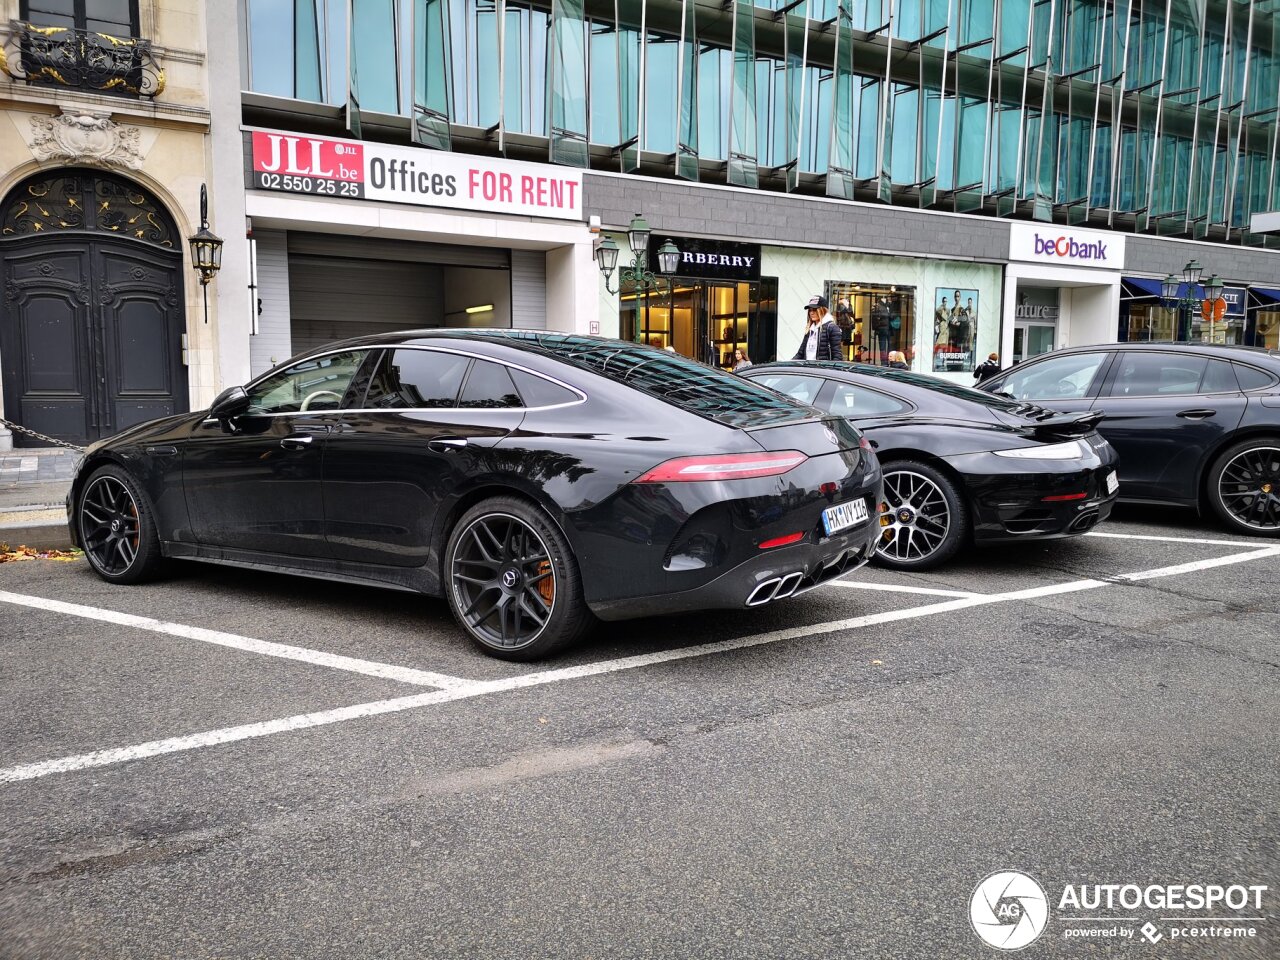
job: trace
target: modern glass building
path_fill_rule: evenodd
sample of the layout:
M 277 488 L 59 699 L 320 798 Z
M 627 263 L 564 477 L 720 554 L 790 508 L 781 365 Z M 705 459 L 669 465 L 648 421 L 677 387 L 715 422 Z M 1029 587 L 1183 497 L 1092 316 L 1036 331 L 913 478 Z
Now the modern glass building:
M 726 255 L 755 262 L 741 273 L 688 268 L 654 291 L 625 286 L 616 299 L 602 287 L 576 322 L 722 362 L 735 346 L 789 353 L 797 337 L 798 302 L 814 292 L 827 294 L 846 329 L 849 352 L 903 349 L 920 369 L 962 373 L 989 350 L 1022 356 L 1087 338 L 1154 336 L 1188 327 L 1168 318 L 1157 281 L 1195 257 L 1238 291 L 1239 311 L 1212 331 L 1192 324 L 1192 336 L 1251 343 L 1259 337 L 1254 320 L 1278 304 L 1280 236 L 1250 231 L 1253 215 L 1280 208 L 1280 0 L 771 0 L 766 6 L 735 0 L 241 0 L 243 105 L 245 124 L 583 170 L 584 214 L 619 232 L 636 208 L 685 251 L 721 242 L 755 245 Z M 1111 251 L 1101 259 L 1066 257 L 1046 267 L 1044 249 L 1070 249 L 1073 241 Z M 569 300 L 586 307 L 580 263 Z

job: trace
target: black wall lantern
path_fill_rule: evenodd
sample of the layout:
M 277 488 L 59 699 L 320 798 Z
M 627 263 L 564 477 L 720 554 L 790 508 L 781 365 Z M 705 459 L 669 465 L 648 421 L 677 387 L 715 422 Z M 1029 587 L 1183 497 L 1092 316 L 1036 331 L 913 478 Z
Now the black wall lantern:
M 223 243 L 223 239 L 212 233 L 209 227 L 207 209 L 207 187 L 202 183 L 200 194 L 200 208 L 201 226 L 199 231 L 188 239 L 190 247 L 192 264 L 198 273 L 204 296 L 204 322 L 208 323 L 207 286 L 220 269 Z

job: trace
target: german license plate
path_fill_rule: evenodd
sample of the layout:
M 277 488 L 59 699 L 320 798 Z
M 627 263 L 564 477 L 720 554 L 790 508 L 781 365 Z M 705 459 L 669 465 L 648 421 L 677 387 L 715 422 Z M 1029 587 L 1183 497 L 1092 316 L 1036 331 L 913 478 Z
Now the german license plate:
M 1111 471 L 1106 476 L 1106 485 L 1108 494 L 1114 494 L 1117 492 L 1119 483 L 1117 475 L 1115 471 Z
M 866 521 L 869 517 L 865 499 L 859 499 L 830 507 L 824 510 L 822 515 L 825 533 L 829 536 L 839 531 Z

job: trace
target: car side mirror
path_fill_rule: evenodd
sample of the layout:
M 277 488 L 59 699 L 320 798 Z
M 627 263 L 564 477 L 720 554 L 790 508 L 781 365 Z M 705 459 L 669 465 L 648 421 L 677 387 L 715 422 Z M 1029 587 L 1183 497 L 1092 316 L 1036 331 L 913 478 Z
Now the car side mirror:
M 242 414 L 248 410 L 250 402 L 250 398 L 242 386 L 234 386 L 223 391 L 215 398 L 209 410 L 210 416 L 224 422 Z

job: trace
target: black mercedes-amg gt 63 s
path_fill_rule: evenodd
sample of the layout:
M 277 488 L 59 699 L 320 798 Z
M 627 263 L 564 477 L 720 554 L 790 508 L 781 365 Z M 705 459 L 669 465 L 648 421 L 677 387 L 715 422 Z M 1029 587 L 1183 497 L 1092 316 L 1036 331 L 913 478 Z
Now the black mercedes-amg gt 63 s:
M 350 340 L 316 349 L 218 396 L 209 410 L 142 424 L 88 448 L 68 498 L 70 531 L 99 577 L 130 584 L 155 575 L 167 558 L 198 559 L 445 596 L 459 624 L 485 652 L 515 661 L 541 658 L 580 638 L 593 622 L 712 608 L 745 608 L 795 596 L 863 564 L 875 549 L 882 474 L 876 457 L 860 432 L 842 417 L 827 415 L 748 381 L 652 347 L 592 337 L 520 331 L 424 330 Z
M 846 417 L 865 433 L 881 461 L 884 477 L 884 499 L 879 519 L 882 533 L 874 563 L 901 569 L 927 569 L 945 563 L 968 541 L 981 544 L 1072 536 L 1086 532 L 1108 517 L 1118 493 L 1116 454 L 1095 430 L 1100 413 L 1055 413 L 1032 404 L 1011 401 L 927 375 L 863 364 L 796 361 L 753 366 L 742 375 L 825 411 Z

